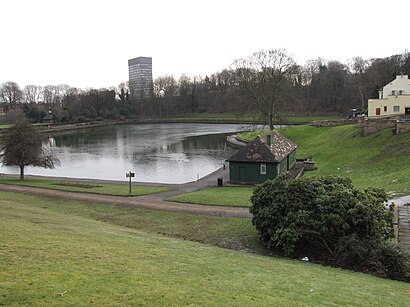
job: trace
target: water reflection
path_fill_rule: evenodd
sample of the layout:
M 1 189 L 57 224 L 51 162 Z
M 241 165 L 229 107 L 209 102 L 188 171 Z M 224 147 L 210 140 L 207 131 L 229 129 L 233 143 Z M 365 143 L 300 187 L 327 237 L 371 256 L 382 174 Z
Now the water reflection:
M 125 173 L 130 170 L 136 173 L 135 181 L 178 183 L 191 181 L 210 173 L 223 165 L 225 159 L 235 151 L 226 145 L 226 135 L 241 130 L 243 125 L 181 124 L 148 124 L 146 125 L 130 125 L 112 126 L 54 134 L 50 136 L 48 144 L 53 152 L 61 161 L 61 165 L 53 170 L 49 170 L 38 168 L 27 168 L 27 174 L 31 174 L 70 177 L 104 179 L 125 180 Z M 2 167 L 0 172 L 11 173 L 18 173 L 17 168 Z

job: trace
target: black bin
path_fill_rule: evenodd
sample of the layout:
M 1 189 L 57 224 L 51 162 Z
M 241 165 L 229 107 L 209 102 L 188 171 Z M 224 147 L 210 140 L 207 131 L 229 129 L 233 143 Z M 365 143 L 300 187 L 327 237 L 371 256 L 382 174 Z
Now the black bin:
M 223 185 L 223 177 L 218 177 L 217 180 L 217 185 L 218 187 L 222 187 Z

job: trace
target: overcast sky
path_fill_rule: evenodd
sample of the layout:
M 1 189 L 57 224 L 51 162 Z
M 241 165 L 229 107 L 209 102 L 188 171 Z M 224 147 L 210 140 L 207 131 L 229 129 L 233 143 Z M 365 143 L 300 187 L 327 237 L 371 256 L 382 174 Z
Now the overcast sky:
M 284 48 L 293 55 L 297 62 L 302 65 L 308 60 L 320 58 L 345 62 L 352 57 L 359 56 L 366 58 L 387 57 L 410 49 L 408 14 L 410 10 L 410 0 L 371 1 L 351 0 L 338 1 L 324 0 L 291 0 L 285 1 L 265 0 L 237 1 L 217 0 L 196 1 L 174 0 L 128 0 L 1 0 L 0 5 L 0 82 L 13 81 L 22 86 L 29 84 L 43 85 L 52 84 L 66 84 L 83 88 L 90 87 L 96 88 L 114 86 L 128 80 L 128 59 L 140 56 L 149 56 L 153 58 L 153 78 L 170 73 L 177 78 L 184 73 L 188 75 L 209 75 L 228 67 L 234 60 L 248 55 L 258 50 Z

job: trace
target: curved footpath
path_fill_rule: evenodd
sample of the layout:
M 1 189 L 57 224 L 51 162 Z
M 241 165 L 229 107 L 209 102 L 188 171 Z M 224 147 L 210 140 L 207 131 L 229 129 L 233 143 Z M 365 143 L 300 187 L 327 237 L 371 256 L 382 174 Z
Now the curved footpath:
M 63 191 L 41 188 L 4 184 L 0 184 L 0 191 L 16 192 L 48 197 L 81 201 L 90 202 L 104 203 L 122 206 L 155 210 L 184 213 L 230 217 L 249 218 L 252 216 L 249 212 L 249 208 L 241 207 L 212 206 L 182 203 L 166 201 L 164 199 L 168 197 L 191 192 L 207 187 L 216 185 L 218 177 L 228 178 L 228 170 L 221 168 L 216 171 L 202 178 L 198 181 L 177 185 L 162 185 L 174 188 L 174 190 L 153 194 L 135 197 L 101 195 L 97 194 L 72 192 Z M 162 184 L 137 183 L 137 185 L 160 185 Z M 76 181 L 90 181 L 88 180 L 76 179 Z M 92 180 L 95 182 L 101 182 L 97 180 Z M 100 181 L 106 183 L 110 181 Z

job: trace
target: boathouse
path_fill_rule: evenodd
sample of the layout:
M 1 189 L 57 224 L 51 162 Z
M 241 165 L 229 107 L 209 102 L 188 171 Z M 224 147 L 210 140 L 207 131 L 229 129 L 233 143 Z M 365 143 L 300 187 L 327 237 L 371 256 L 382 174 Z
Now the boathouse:
M 269 179 L 274 179 L 279 175 L 288 171 L 296 164 L 296 153 L 297 145 L 274 130 L 268 134 L 263 136 L 259 136 L 255 139 L 239 150 L 227 160 L 229 167 L 230 181 L 240 183 L 259 183 Z

